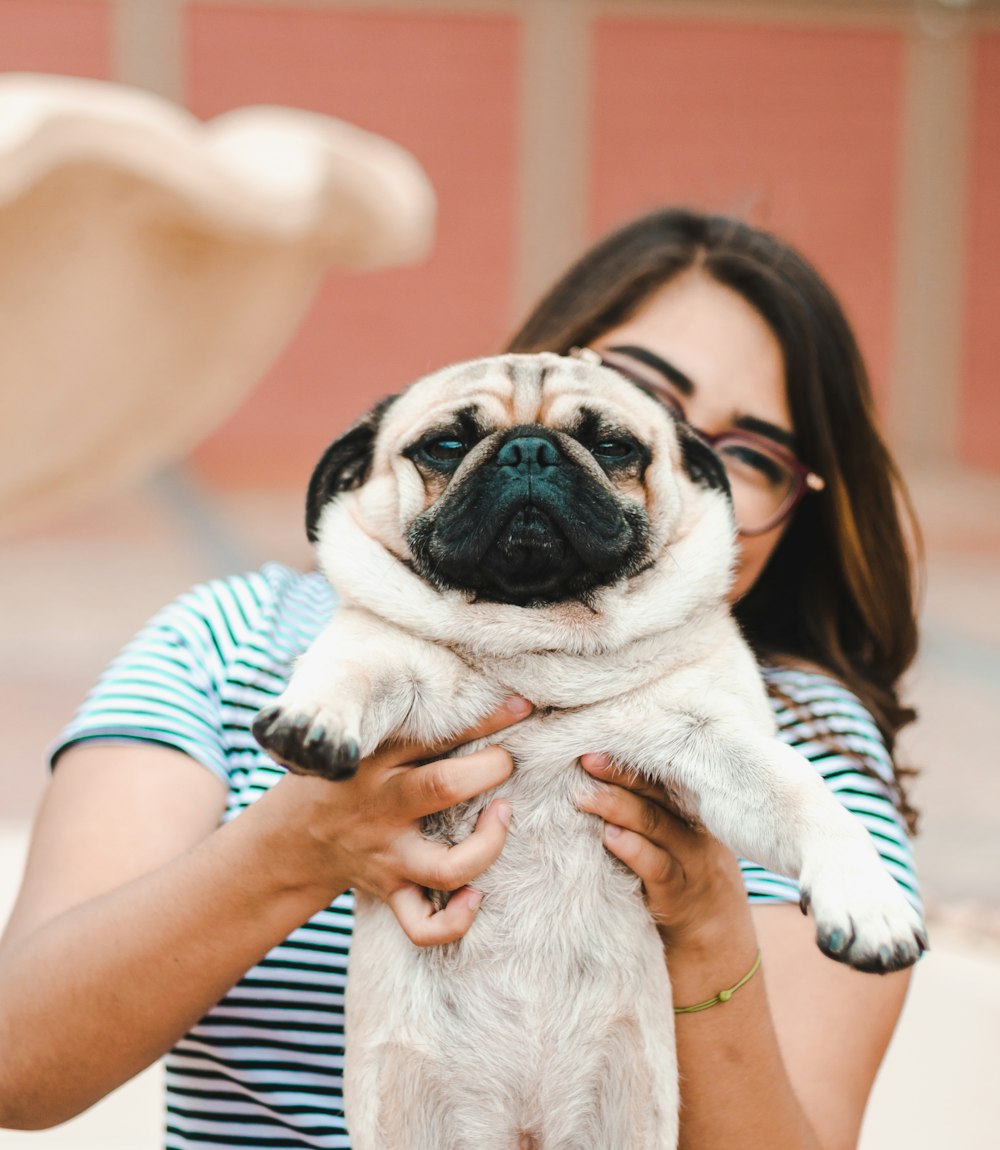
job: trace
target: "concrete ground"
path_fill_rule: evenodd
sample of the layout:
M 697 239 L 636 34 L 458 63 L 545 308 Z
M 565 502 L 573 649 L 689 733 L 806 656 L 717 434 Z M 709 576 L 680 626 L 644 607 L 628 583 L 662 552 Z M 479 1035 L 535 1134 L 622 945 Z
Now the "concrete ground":
M 922 768 L 913 795 L 924 816 L 917 851 L 929 916 L 932 949 L 917 968 L 909 1000 L 870 1105 L 861 1150 L 985 1150 L 998 1144 L 1000 1096 L 995 1086 L 1000 1069 L 1000 757 L 993 725 L 1000 700 L 1000 480 L 966 473 L 925 471 L 910 480 L 927 539 L 928 580 L 923 612 L 924 644 L 908 688 L 922 718 L 903 741 L 903 757 Z M 2 544 L 0 575 L 4 606 L 0 634 L 0 705 L 6 736 L 0 749 L 0 920 L 14 896 L 32 816 L 44 785 L 43 750 L 106 662 L 151 613 L 193 582 L 279 559 L 300 566 L 308 564 L 299 493 L 202 495 L 178 472 L 133 493 Z M 49 1133 L 0 1132 L 0 1149 L 153 1150 L 159 1145 L 158 1074 L 154 1068 L 75 1121 Z

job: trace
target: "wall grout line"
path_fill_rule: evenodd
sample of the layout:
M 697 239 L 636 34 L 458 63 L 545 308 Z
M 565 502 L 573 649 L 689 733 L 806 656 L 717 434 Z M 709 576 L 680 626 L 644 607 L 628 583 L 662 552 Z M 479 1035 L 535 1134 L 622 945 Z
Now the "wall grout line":
M 589 213 L 589 156 L 591 61 L 591 4 L 586 0 L 527 0 L 523 3 L 519 125 L 519 161 L 513 310 L 515 321 L 561 271 L 579 254 L 586 239 Z
M 120 83 L 143 89 L 183 105 L 186 91 L 186 78 L 183 9 L 187 0 L 112 0 L 112 59 L 113 79 Z
M 951 461 L 957 456 L 960 394 L 964 355 L 963 302 L 965 297 L 968 187 L 971 138 L 971 41 L 964 28 L 956 25 L 953 35 L 936 35 L 917 25 L 907 39 L 902 86 L 902 145 L 900 163 L 892 358 L 893 372 L 889 402 L 889 424 L 903 457 L 928 461 Z

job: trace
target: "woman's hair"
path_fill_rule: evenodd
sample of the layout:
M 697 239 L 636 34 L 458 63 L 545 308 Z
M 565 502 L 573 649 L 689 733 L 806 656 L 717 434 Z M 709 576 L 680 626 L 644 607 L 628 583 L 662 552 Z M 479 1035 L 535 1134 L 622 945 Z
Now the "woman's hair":
M 919 536 L 901 477 L 876 427 L 870 382 L 853 333 L 833 292 L 805 258 L 772 235 L 735 219 L 670 208 L 653 212 L 617 230 L 586 252 L 551 288 L 509 342 L 508 352 L 567 351 L 574 346 L 585 346 L 635 315 L 657 290 L 688 269 L 696 268 L 744 297 L 766 321 L 782 346 L 789 404 L 801 460 L 825 479 L 826 489 L 803 500 L 762 575 L 733 611 L 752 647 L 763 660 L 803 660 L 828 670 L 851 688 L 873 714 L 891 753 L 897 732 L 916 716 L 898 697 L 898 681 L 915 656 L 917 643 L 913 575 Z M 913 821 L 901 789 L 901 809 Z

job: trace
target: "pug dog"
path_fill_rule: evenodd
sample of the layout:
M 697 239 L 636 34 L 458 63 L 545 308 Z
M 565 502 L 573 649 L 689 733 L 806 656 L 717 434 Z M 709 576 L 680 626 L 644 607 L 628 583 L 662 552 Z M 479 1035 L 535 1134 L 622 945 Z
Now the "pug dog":
M 715 453 L 651 394 L 602 366 L 549 354 L 501 356 L 448 367 L 383 403 L 328 448 L 312 477 L 307 499 L 307 532 L 341 603 L 328 627 L 298 662 L 283 695 L 255 719 L 254 734 L 273 757 L 291 769 L 341 780 L 388 738 L 437 742 L 468 728 L 512 693 L 529 698 L 535 712 L 485 742 L 502 741 L 517 766 L 502 787 L 427 821 L 425 834 L 450 844 L 462 840 L 492 797 L 505 796 L 514 813 L 502 857 L 476 881 L 485 898 L 470 930 L 459 942 L 421 950 L 404 935 L 387 906 L 358 894 L 347 999 L 345 1108 L 355 1150 L 669 1150 L 678 1138 L 678 1091 L 671 994 L 660 940 L 635 876 L 604 850 L 601 820 L 578 809 L 576 799 L 590 784 L 579 755 L 596 750 L 666 789 L 681 813 L 741 855 L 800 881 L 804 907 L 811 905 L 822 951 L 861 970 L 885 972 L 912 964 L 925 946 L 918 917 L 881 863 L 865 829 L 838 804 L 809 764 L 778 739 L 758 669 L 726 606 L 735 560 L 735 531 L 726 475 Z

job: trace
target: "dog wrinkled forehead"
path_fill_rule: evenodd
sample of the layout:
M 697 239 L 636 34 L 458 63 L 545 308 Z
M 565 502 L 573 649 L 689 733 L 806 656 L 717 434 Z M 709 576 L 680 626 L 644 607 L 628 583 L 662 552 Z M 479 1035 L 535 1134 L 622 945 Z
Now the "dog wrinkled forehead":
M 392 444 L 386 444 L 390 451 L 398 446 L 398 435 L 418 434 L 422 428 L 431 427 L 453 412 L 474 409 L 477 419 L 491 429 L 536 424 L 553 427 L 572 421 L 582 406 L 596 405 L 642 437 L 670 427 L 673 421 L 668 410 L 636 386 L 605 367 L 550 353 L 500 355 L 451 366 L 413 383 L 392 405 L 383 428 Z

